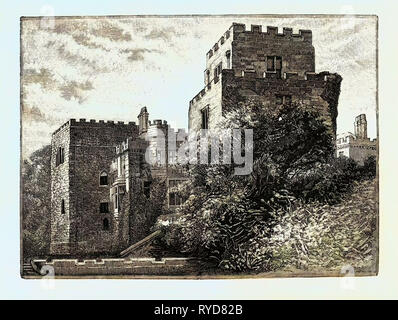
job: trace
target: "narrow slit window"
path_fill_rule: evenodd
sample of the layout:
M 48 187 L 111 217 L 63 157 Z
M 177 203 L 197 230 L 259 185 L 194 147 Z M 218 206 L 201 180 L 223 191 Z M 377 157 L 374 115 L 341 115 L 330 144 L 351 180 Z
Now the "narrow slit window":
M 63 198 L 61 201 L 61 214 L 65 214 L 65 201 Z
M 218 79 L 222 72 L 222 63 L 220 62 L 214 70 L 214 79 L 215 77 L 214 81 L 215 83 L 219 80 Z
M 208 106 L 201 110 L 202 126 L 201 124 L 202 129 L 208 129 L 209 127 L 209 106 Z
M 108 218 L 104 218 L 103 221 L 103 229 L 104 231 L 108 231 L 109 229 L 109 222 Z
M 174 206 L 176 202 L 176 193 L 174 192 L 170 192 L 169 195 L 169 205 L 173 205 Z
M 150 185 L 151 185 L 150 181 L 144 181 L 143 191 L 144 195 L 146 198 L 150 198 Z
M 62 147 L 58 147 L 56 157 L 56 166 L 59 166 L 60 164 L 64 163 L 64 148 Z
M 231 67 L 231 53 L 229 49 L 226 53 L 227 65 L 227 69 L 230 69 Z
M 117 211 L 119 208 L 119 197 L 118 190 L 117 190 L 114 196 L 114 206 Z

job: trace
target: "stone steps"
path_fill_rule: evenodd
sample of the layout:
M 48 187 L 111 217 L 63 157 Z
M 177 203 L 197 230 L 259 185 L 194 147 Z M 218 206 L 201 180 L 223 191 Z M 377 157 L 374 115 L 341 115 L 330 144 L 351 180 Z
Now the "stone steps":
M 37 274 L 30 263 L 23 263 L 23 268 L 22 266 L 23 274 L 24 275 L 37 275 Z

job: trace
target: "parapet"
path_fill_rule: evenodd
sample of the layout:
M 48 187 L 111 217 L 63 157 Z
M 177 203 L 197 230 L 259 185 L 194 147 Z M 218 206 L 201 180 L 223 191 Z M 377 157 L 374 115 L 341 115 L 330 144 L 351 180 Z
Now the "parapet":
M 215 52 L 224 44 L 226 40 L 230 38 L 231 34 L 231 30 L 233 26 L 231 26 L 220 38 L 213 46 L 212 49 L 209 50 L 206 56 L 207 56 L 207 59 L 209 59 L 213 56 L 214 52 Z
M 76 126 L 85 127 L 108 127 L 123 126 L 127 127 L 136 128 L 137 126 L 135 122 L 129 122 L 127 123 L 123 121 L 115 121 L 117 122 L 110 120 L 98 120 L 90 119 L 88 122 L 85 118 L 81 118 L 78 120 L 77 120 L 73 118 L 68 121 L 62 125 L 56 130 L 53 132 L 53 136 L 54 135 L 66 127 L 78 127 Z
M 285 38 L 294 41 L 303 41 L 312 44 L 312 31 L 300 29 L 298 34 L 294 34 L 292 28 L 286 27 L 283 28 L 282 33 L 278 33 L 278 27 L 271 26 L 267 26 L 265 32 L 263 32 L 263 27 L 260 25 L 250 25 L 250 30 L 246 30 L 246 25 L 239 23 L 233 23 L 231 27 L 226 31 L 207 53 L 207 59 L 210 59 L 217 50 L 224 44 L 225 40 L 229 38 L 232 34 L 244 33 L 249 35 L 250 34 L 255 34 L 261 37 L 268 38 L 273 38 L 271 37 L 280 38 Z
M 157 120 L 149 121 L 149 126 L 154 127 L 159 127 L 157 128 L 168 126 L 167 121 L 165 120 L 155 119 Z

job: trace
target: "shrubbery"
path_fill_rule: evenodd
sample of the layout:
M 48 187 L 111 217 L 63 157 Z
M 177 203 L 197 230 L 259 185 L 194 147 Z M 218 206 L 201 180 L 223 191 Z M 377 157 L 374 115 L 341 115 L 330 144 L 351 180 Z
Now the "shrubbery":
M 237 271 L 264 271 L 275 270 L 293 265 L 299 268 L 318 265 L 307 261 L 301 263 L 302 257 L 298 250 L 307 251 L 305 241 L 297 248 L 298 243 L 292 241 L 294 232 L 285 235 L 286 230 L 304 230 L 315 237 L 321 237 L 323 225 L 318 208 L 337 204 L 351 191 L 355 181 L 375 177 L 375 161 L 370 159 L 362 166 L 347 158 L 335 158 L 333 144 L 328 129 L 315 112 L 306 109 L 298 105 L 288 105 L 267 109 L 253 101 L 246 101 L 227 115 L 222 127 L 237 128 L 254 128 L 254 153 L 253 173 L 248 176 L 235 176 L 232 165 L 196 165 L 190 168 L 191 179 L 180 192 L 188 199 L 179 210 L 179 218 L 165 228 L 164 245 L 175 248 L 187 254 L 199 256 L 219 268 Z M 340 249 L 333 247 L 340 242 L 331 238 L 324 238 L 324 244 L 332 241 L 329 245 L 337 254 L 329 256 L 336 264 Z M 324 255 L 328 251 L 314 245 L 311 252 L 317 252 Z M 327 263 L 321 262 L 319 266 L 328 267 Z M 310 258 L 316 259 L 317 254 Z
M 23 246 L 23 256 L 28 258 L 37 257 L 44 257 L 49 253 L 50 235 L 50 199 L 51 177 L 50 168 L 51 146 L 47 145 L 33 153 L 28 159 L 23 161 L 21 177 L 22 189 L 22 214 L 23 232 L 22 236 Z

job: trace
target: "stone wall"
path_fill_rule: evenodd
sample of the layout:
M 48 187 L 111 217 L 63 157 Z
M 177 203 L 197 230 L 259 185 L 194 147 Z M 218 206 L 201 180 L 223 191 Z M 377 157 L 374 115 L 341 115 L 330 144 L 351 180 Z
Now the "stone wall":
M 337 74 L 322 73 L 318 74 L 308 73 L 303 77 L 293 74 L 286 74 L 286 79 L 275 79 L 269 74 L 265 74 L 265 77 L 257 77 L 256 73 L 252 72 L 247 72 L 242 76 L 235 76 L 233 71 L 224 69 L 222 79 L 223 93 L 222 108 L 224 113 L 235 107 L 242 98 L 249 98 L 261 102 L 266 108 L 275 106 L 277 103 L 277 95 L 290 95 L 293 103 L 301 104 L 312 110 L 316 110 L 319 114 L 321 119 L 328 127 L 334 140 L 336 136 L 336 130 L 337 108 L 340 91 L 340 86 L 342 78 Z
M 232 54 L 232 68 L 238 76 L 242 71 L 253 70 L 260 76 L 267 71 L 266 64 L 266 60 L 267 56 L 282 56 L 282 73 L 287 72 L 296 72 L 303 77 L 306 72 L 315 72 L 315 50 L 312 44 L 312 32 L 309 30 L 299 30 L 299 34 L 293 34 L 291 28 L 283 28 L 283 33 L 278 33 L 278 27 L 268 27 L 264 33 L 261 26 L 252 25 L 250 30 L 246 31 L 246 26 L 243 24 L 234 24 L 232 27 L 233 31 Z
M 222 112 L 222 76 L 220 76 L 215 83 L 214 80 L 203 89 L 195 98 L 190 101 L 188 116 L 189 120 L 188 126 L 189 130 L 196 131 L 200 130 L 202 125 L 201 110 L 208 106 L 209 108 L 209 127 L 212 128 L 216 127 L 217 122 L 221 120 Z
M 292 99 L 292 103 L 299 103 L 304 105 L 319 112 L 321 121 L 322 119 L 330 129 L 331 134 L 335 139 L 336 131 L 337 108 L 342 78 L 336 74 L 330 74 L 326 72 L 318 74 L 312 73 L 307 73 L 303 76 L 293 73 L 286 73 L 282 79 L 275 78 L 273 74 L 268 73 L 258 76 L 256 72 L 251 72 L 247 71 L 236 76 L 234 70 L 224 69 L 218 83 L 210 88 L 205 90 L 199 94 L 190 102 L 189 115 L 189 126 L 190 130 L 198 131 L 201 127 L 201 110 L 208 105 L 210 109 L 210 128 L 215 128 L 224 114 L 238 105 L 242 98 L 251 98 L 259 101 L 266 107 L 271 107 L 276 105 L 278 95 L 290 95 Z
M 71 219 L 70 210 L 69 174 L 70 168 L 70 126 L 67 124 L 59 128 L 52 138 L 51 145 L 52 150 L 51 151 L 51 241 L 50 252 L 53 253 L 65 254 L 69 253 L 70 231 L 70 223 Z M 56 156 L 59 147 L 64 148 L 64 163 L 57 166 L 56 163 Z M 65 207 L 65 213 L 61 214 L 61 208 L 62 200 L 64 201 Z
M 278 27 L 269 27 L 263 32 L 261 25 L 252 25 L 249 31 L 244 24 L 234 23 L 206 55 L 206 67 L 210 72 L 210 79 L 205 78 L 205 87 L 189 102 L 189 130 L 200 131 L 202 124 L 201 110 L 209 106 L 209 128 L 215 128 L 224 114 L 238 103 L 240 97 L 257 99 L 266 106 L 273 106 L 277 102 L 276 95 L 292 95 L 292 101 L 303 104 L 318 111 L 325 122 L 329 127 L 334 138 L 336 131 L 337 105 L 340 92 L 340 84 L 342 79 L 339 75 L 326 72 L 315 74 L 315 50 L 312 44 L 312 32 L 308 30 L 299 30 L 299 34 L 293 34 L 292 28 L 283 28 L 283 33 L 278 33 Z M 281 56 L 282 60 L 281 78 L 274 72 L 267 71 L 267 56 Z M 214 77 L 214 70 L 221 61 L 223 69 L 220 77 Z M 231 54 L 230 68 L 227 70 L 226 54 L 229 50 Z
M 55 278 L 60 277 L 93 276 L 142 276 L 149 276 L 154 275 L 158 276 L 187 275 L 193 275 L 199 273 L 197 259 L 193 258 L 164 258 L 158 261 L 153 258 L 125 258 L 88 260 L 64 259 L 55 259 L 51 261 L 39 260 L 33 260 L 39 271 L 45 266 L 54 268 L 54 274 Z
M 341 156 L 345 156 L 351 158 L 356 161 L 360 164 L 363 164 L 366 159 L 371 156 L 377 157 L 377 139 L 372 140 L 368 139 L 353 139 L 346 143 L 338 143 L 336 152 L 338 157 Z
M 65 135 L 64 139 L 69 141 L 68 147 L 65 151 L 65 159 L 69 160 L 62 165 L 66 167 L 61 179 L 55 171 L 52 178 L 53 182 L 54 204 L 52 214 L 56 220 L 62 221 L 57 214 L 56 207 L 61 196 L 55 183 L 59 179 L 69 196 L 66 206 L 68 219 L 65 223 L 65 230 L 69 228 L 69 238 L 63 237 L 62 239 L 70 242 L 70 252 L 52 249 L 52 254 L 83 254 L 97 252 L 109 252 L 113 251 L 112 231 L 114 227 L 113 214 L 109 213 L 100 213 L 100 202 L 109 202 L 109 186 L 100 186 L 99 181 L 101 171 L 109 172 L 109 166 L 115 154 L 115 145 L 130 136 L 138 136 L 138 129 L 134 122 L 127 124 L 121 122 L 115 123 L 111 121 L 107 122 L 91 120 L 89 122 L 84 119 L 78 121 L 71 119 L 61 130 L 57 130 L 53 136 L 53 154 L 59 140 Z M 110 231 L 103 230 L 103 220 L 106 216 L 110 223 Z M 53 228 L 55 233 L 59 233 L 58 228 Z

